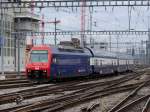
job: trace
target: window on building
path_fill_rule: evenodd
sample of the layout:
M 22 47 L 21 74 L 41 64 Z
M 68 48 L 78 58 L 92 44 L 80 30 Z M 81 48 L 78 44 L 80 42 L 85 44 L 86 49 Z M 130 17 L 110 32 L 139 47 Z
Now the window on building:
M 9 50 L 7 50 L 8 54 L 7 52 L 8 56 L 12 56 L 10 54 L 10 48 L 6 48 Z
M 5 27 L 6 29 L 4 30 L 8 29 L 8 26 L 7 21 L 4 21 Z
M 25 46 L 25 40 L 23 40 L 23 46 Z
M 7 56 L 7 49 L 5 48 L 4 47 L 3 52 L 4 56 Z
M 12 40 L 8 39 L 8 44 L 7 42 L 8 45 L 6 46 L 11 47 L 11 41 Z
M 11 39 L 11 47 L 14 47 L 14 39 Z
M 8 41 L 5 37 L 4 42 L 4 46 L 7 46 L 7 41 Z
M 4 25 L 6 31 L 7 28 L 8 29 L 7 25 L 7 21 L 5 19 L 4 23 L 5 27 Z
M 11 28 L 10 25 L 10 21 L 8 21 L 8 28 L 10 29 Z
M 24 41 L 20 40 L 20 45 L 21 49 L 23 46 L 23 42 Z
M 11 48 L 11 56 L 14 56 L 14 50 L 15 49 Z
M 13 32 L 14 26 L 14 22 L 11 22 L 11 29 Z
M 10 32 L 11 31 L 7 30 L 6 35 L 6 37 L 10 38 Z

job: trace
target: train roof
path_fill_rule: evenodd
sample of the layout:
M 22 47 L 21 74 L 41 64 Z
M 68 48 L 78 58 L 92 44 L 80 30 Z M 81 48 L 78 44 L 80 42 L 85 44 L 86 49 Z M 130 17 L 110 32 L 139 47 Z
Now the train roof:
M 94 56 L 95 57 L 108 58 L 112 58 L 117 59 L 115 58 L 124 59 L 133 59 L 133 56 L 122 53 L 113 52 L 101 50 L 91 49 L 89 49 L 93 52 Z
M 50 48 L 54 54 L 63 54 L 76 55 L 82 55 L 91 56 L 91 54 L 89 50 L 82 48 L 74 48 L 74 47 L 59 45 L 61 46 L 50 46 Z
M 118 59 L 116 58 L 123 59 L 133 59 L 133 56 L 122 53 L 113 52 L 101 50 L 93 49 L 86 47 L 88 48 L 74 48 L 74 47 L 59 45 L 61 46 L 55 46 L 51 45 L 47 46 L 43 45 L 44 46 L 36 46 L 32 48 L 36 49 L 34 48 L 38 49 L 41 48 L 39 49 L 45 48 L 43 49 L 47 48 L 51 49 L 52 53 L 55 54 L 62 54 L 73 55 L 77 55 L 90 56 L 94 55 L 94 57 L 105 58 L 111 58 Z

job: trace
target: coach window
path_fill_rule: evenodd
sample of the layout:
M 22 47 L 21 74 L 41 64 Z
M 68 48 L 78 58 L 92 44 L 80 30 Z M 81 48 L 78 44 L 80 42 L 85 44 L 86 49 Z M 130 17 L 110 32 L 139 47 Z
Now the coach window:
M 100 64 L 102 67 L 102 61 L 104 60 L 100 60 Z
M 56 63 L 57 62 L 56 58 L 53 58 L 52 61 L 52 63 Z
M 95 60 L 96 65 L 98 65 L 98 59 Z

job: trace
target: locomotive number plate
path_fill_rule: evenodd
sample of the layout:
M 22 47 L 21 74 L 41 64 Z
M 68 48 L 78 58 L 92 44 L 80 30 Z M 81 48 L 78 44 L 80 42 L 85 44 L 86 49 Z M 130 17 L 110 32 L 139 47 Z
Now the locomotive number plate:
M 39 67 L 35 67 L 35 70 L 39 70 Z

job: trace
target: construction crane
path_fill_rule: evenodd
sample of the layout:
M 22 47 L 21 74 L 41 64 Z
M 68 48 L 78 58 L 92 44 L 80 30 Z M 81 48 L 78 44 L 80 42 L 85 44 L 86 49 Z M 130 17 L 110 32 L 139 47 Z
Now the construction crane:
M 86 9 L 85 4 L 86 6 L 86 1 L 85 0 L 81 0 L 82 5 L 81 6 L 81 32 L 84 32 L 85 30 L 85 21 L 86 23 L 85 19 Z M 81 34 L 81 44 L 83 48 L 85 44 L 86 39 L 85 41 L 85 35 L 83 34 Z
M 42 14 L 42 18 L 39 24 L 41 25 L 41 32 L 44 32 L 45 26 L 45 24 L 50 23 L 52 22 L 46 21 L 44 19 L 44 14 Z M 46 34 L 42 33 L 42 46 L 44 43 L 44 39 L 45 35 Z
M 34 15 L 34 0 L 31 0 L 31 15 Z M 34 37 L 33 35 L 31 38 L 31 42 L 33 46 L 33 41 Z M 33 28 L 33 23 L 31 20 L 31 29 L 33 29 L 32 26 Z M 32 20 L 32 18 L 30 19 Z
M 49 23 L 47 22 L 45 22 L 44 19 L 44 14 L 42 14 L 42 19 L 40 23 L 41 25 L 41 32 L 44 32 L 45 24 L 45 23 Z M 44 33 L 42 33 L 42 46 L 44 43 Z

